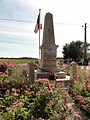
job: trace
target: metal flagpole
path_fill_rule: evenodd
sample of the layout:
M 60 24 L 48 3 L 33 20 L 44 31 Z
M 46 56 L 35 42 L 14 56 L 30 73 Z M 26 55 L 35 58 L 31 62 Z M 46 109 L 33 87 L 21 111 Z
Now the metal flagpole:
M 40 64 L 40 19 L 41 9 L 39 9 L 39 66 Z
M 87 45 L 86 36 L 86 32 L 87 28 L 86 30 L 87 26 L 87 23 L 85 23 L 84 32 L 84 65 L 86 65 L 87 53 L 86 54 L 87 50 L 86 52 L 87 49 Z

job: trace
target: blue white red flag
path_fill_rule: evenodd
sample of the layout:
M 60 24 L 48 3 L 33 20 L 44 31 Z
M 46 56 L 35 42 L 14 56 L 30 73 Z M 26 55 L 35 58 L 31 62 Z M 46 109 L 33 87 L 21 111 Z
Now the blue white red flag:
M 40 12 L 37 19 L 37 22 L 35 26 L 34 32 L 37 33 L 39 29 L 42 29 L 42 24 L 40 22 Z

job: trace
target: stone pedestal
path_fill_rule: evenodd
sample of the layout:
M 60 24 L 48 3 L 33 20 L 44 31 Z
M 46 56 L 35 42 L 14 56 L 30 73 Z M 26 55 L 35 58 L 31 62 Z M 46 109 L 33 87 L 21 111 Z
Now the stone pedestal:
M 65 79 L 66 77 L 66 76 L 65 72 L 61 71 L 59 72 L 56 73 L 56 74 L 58 77 L 58 79 Z
M 49 72 L 54 73 L 61 70 L 58 68 L 57 67 L 56 59 L 57 55 L 57 49 L 58 45 L 55 44 L 54 30 L 53 21 L 53 15 L 50 13 L 46 13 L 44 21 L 44 25 L 43 36 L 42 45 L 40 46 L 41 52 L 40 68 L 41 69 L 37 71 L 37 78 L 48 78 Z
M 40 47 L 41 51 L 41 66 L 42 64 L 41 68 L 47 71 L 53 72 L 58 71 L 56 63 L 56 57 L 57 45 L 53 44 L 48 45 L 50 44 L 44 44 Z
M 29 81 L 32 82 L 34 81 L 34 64 L 35 63 L 31 62 L 29 64 L 28 62 L 27 68 L 27 72 Z
M 76 79 L 77 77 L 77 63 L 73 61 L 71 64 L 70 69 L 70 78 L 72 79 Z
M 35 79 L 42 78 L 44 79 L 45 78 L 49 79 L 49 73 L 47 72 L 41 72 L 40 70 L 36 70 L 35 73 Z
M 54 30 L 53 21 L 53 15 L 51 13 L 47 13 L 45 17 L 44 25 L 43 38 L 42 45 L 40 46 L 41 52 L 41 68 L 47 71 L 53 72 L 58 71 L 56 61 L 57 53 L 57 49 L 58 45 L 55 44 Z

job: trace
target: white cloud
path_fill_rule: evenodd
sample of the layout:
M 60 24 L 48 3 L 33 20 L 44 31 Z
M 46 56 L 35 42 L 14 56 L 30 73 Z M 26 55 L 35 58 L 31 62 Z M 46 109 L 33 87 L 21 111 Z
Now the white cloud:
M 4 43 L 0 42 L 0 48 L 17 48 L 17 44 L 9 43 Z
M 20 32 L 16 32 L 6 31 L 0 31 L 1 34 L 4 34 L 16 36 L 26 37 L 30 37 L 30 33 L 21 32 L 20 34 Z
M 46 13 L 47 12 L 51 12 L 53 15 L 54 23 L 65 23 L 63 24 L 54 24 L 55 40 L 57 45 L 59 45 L 58 52 L 58 56 L 60 56 L 62 49 L 62 47 L 65 43 L 70 42 L 73 40 L 80 40 L 84 41 L 84 28 L 82 28 L 82 24 L 83 26 L 85 22 L 89 24 L 86 25 L 90 24 L 90 16 L 89 14 L 90 8 L 89 6 L 90 0 L 3 0 L 1 1 L 0 2 L 0 17 L 6 17 L 15 19 L 30 20 L 36 22 L 39 9 L 41 9 L 41 20 L 42 24 L 44 21 L 44 17 Z M 0 35 L 5 36 L 13 36 L 13 38 L 16 37 L 21 39 L 25 37 L 30 39 L 31 42 L 33 38 L 35 40 L 34 43 L 37 42 L 38 44 L 38 33 L 36 34 L 34 34 L 33 29 L 34 31 L 35 24 L 31 24 L 14 22 L 5 22 L 0 20 Z M 90 37 L 89 32 L 89 27 L 87 27 L 87 40 L 88 42 Z M 78 25 L 73 26 L 73 25 L 70 26 L 69 24 L 81 24 L 81 26 L 76 26 Z M 42 29 L 41 32 L 41 40 L 42 42 L 43 31 Z M 32 46 L 29 46 L 35 48 L 38 46 L 36 46 L 29 44 Z M 0 38 L 0 40 L 1 42 L 3 38 Z M 64 24 L 67 23 L 68 25 Z M 8 47 L 7 44 L 6 47 Z M 25 48 L 24 50 L 26 51 Z M 35 45 L 37 45 L 36 43 Z M 32 43 L 33 45 L 33 42 Z M 35 55 L 36 57 L 36 54 Z

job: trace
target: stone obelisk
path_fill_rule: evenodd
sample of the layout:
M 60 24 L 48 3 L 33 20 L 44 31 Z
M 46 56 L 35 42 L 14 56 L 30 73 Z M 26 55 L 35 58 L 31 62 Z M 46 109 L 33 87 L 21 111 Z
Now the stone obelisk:
M 53 21 L 53 15 L 50 13 L 46 13 L 44 21 L 44 25 L 43 36 L 42 45 L 40 46 L 41 52 L 41 66 L 42 70 L 47 71 L 53 72 L 58 71 L 57 68 L 56 63 L 57 49 L 58 45 L 55 44 L 54 30 Z

